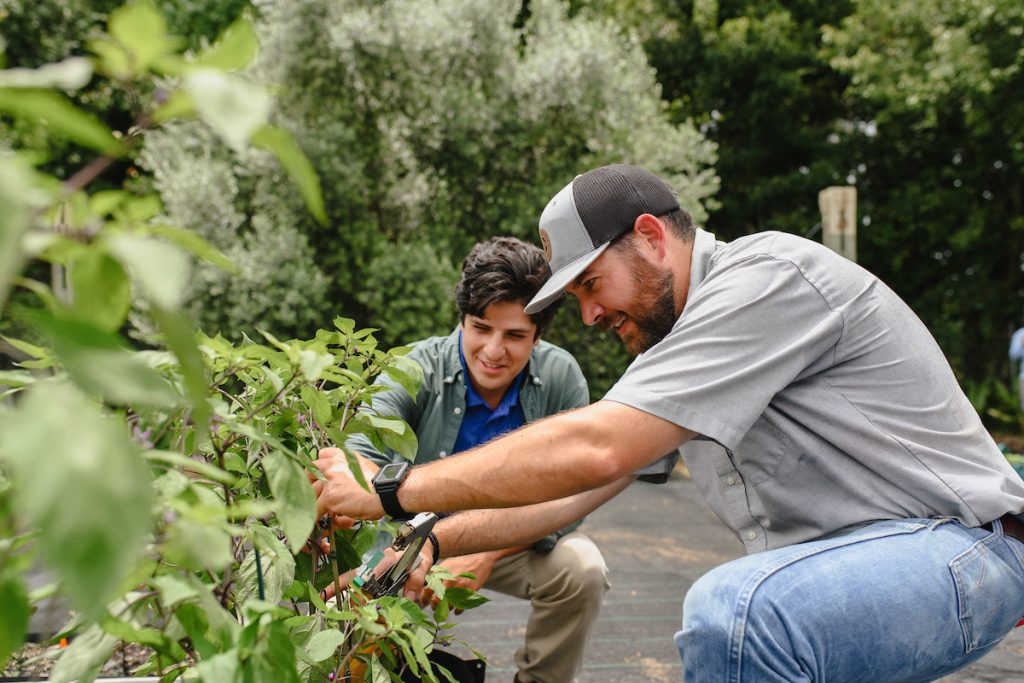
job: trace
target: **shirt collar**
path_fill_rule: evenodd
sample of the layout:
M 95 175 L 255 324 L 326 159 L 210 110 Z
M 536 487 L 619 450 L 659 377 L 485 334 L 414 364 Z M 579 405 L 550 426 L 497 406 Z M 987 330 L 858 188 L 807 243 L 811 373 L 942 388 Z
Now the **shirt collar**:
M 717 242 L 713 233 L 706 231 L 701 228 L 696 228 L 692 249 L 690 269 L 690 277 L 687 301 L 683 308 L 684 312 L 698 287 L 706 276 L 710 268 L 710 263 L 717 247 Z

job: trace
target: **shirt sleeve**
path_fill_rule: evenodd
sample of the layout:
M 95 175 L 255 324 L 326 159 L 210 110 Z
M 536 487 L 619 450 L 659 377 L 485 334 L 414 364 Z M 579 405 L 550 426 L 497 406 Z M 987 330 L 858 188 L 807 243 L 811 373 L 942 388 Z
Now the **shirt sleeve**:
M 830 308 L 824 296 L 791 261 L 760 253 L 712 271 L 691 294 L 679 318 L 668 336 L 636 359 L 604 398 L 635 407 L 734 448 L 778 391 L 797 380 L 821 359 L 835 357 L 835 347 L 843 331 L 843 316 Z
M 419 398 L 415 399 L 399 384 L 385 373 L 381 373 L 374 381 L 374 386 L 383 390 L 372 395 L 371 402 L 360 407 L 360 411 L 369 412 L 384 417 L 399 417 L 414 429 L 419 417 L 418 406 L 422 404 Z M 380 466 L 403 460 L 400 454 L 380 444 L 374 444 L 366 434 L 358 433 L 348 438 L 344 445 Z M 418 393 L 418 397 L 423 396 L 429 381 L 425 364 L 421 363 L 424 368 L 425 376 Z M 415 350 L 409 357 L 417 361 Z

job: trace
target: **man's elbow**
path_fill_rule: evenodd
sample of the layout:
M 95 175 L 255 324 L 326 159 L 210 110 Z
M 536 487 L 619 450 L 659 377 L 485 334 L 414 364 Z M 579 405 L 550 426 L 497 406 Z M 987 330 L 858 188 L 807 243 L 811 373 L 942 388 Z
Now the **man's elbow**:
M 613 482 L 632 472 L 635 468 L 630 461 L 629 455 L 613 445 L 606 445 L 596 450 L 591 463 L 587 467 L 592 477 L 592 483 L 596 486 L 602 486 Z

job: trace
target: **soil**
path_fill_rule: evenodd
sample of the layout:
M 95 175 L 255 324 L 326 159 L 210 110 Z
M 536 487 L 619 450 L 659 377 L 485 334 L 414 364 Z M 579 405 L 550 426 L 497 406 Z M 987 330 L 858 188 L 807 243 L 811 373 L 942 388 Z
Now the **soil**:
M 0 681 L 40 681 L 47 680 L 62 649 L 61 645 L 55 645 L 28 643 L 11 655 L 0 673 Z M 130 643 L 117 650 L 101 669 L 100 676 L 115 677 L 124 677 L 131 676 L 133 671 L 147 661 L 152 651 L 137 644 Z

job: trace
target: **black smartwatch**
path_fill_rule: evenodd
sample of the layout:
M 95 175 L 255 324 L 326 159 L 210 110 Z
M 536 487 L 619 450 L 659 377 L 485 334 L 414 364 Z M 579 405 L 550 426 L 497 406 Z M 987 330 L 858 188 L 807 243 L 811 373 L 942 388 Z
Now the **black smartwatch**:
M 402 508 L 397 496 L 397 490 L 408 475 L 411 468 L 408 462 L 388 464 L 381 468 L 372 479 L 373 486 L 379 497 L 384 510 L 392 519 L 405 520 L 413 516 Z

